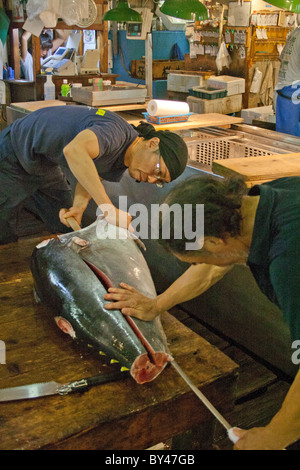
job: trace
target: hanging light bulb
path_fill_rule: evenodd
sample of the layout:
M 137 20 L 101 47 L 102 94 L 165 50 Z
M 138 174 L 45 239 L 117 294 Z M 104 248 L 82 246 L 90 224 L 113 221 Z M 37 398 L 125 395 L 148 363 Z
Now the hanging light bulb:
M 135 10 L 130 8 L 127 1 L 121 0 L 118 3 L 116 8 L 107 11 L 104 15 L 102 19 L 102 21 L 113 21 L 124 22 L 128 21 L 137 22 L 142 22 L 142 18 L 140 14 Z
M 203 21 L 208 19 L 208 13 L 206 7 L 198 0 L 166 0 L 160 9 L 163 14 L 174 17 L 187 20 L 198 21 Z

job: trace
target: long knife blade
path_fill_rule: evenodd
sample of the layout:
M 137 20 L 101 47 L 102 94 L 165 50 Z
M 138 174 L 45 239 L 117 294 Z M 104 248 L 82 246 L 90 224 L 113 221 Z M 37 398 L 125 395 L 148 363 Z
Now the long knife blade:
M 213 405 L 189 378 L 176 362 L 173 360 L 171 364 L 182 378 L 192 390 L 206 407 L 210 411 L 226 430 L 229 438 L 235 444 L 239 439 L 234 433 L 234 429 L 225 419 Z
M 21 400 L 38 398 L 53 395 L 66 395 L 70 393 L 81 392 L 86 390 L 92 386 L 122 379 L 128 375 L 124 372 L 118 371 L 106 374 L 99 374 L 95 376 L 63 384 L 58 383 L 54 381 L 41 383 L 37 383 L 15 387 L 0 389 L 0 402 L 5 402 Z
M 19 400 L 35 398 L 50 395 L 57 394 L 57 391 L 62 384 L 52 381 L 53 382 L 38 383 L 27 385 L 21 386 L 2 389 L 0 391 L 0 402 L 3 402 Z

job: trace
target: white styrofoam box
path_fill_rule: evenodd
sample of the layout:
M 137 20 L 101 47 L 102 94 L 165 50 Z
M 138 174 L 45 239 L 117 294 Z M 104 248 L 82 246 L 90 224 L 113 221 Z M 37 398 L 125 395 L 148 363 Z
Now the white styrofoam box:
M 203 99 L 191 96 L 187 97 L 187 102 L 190 108 L 190 111 L 199 114 L 214 113 L 225 114 L 229 114 L 233 113 L 238 112 L 242 109 L 242 94 L 211 100 Z
M 188 93 L 191 88 L 195 86 L 204 86 L 206 81 L 202 76 L 194 75 L 181 74 L 169 73 L 167 79 L 167 91 L 181 92 Z
M 265 120 L 269 122 L 272 122 L 272 118 L 274 114 L 273 109 L 271 104 L 270 106 L 258 107 L 254 108 L 242 109 L 241 113 L 241 117 L 244 119 L 244 123 L 247 124 L 252 124 L 252 123 L 254 119 Z
M 208 79 L 207 80 L 207 86 L 210 87 L 220 89 L 226 89 L 227 91 L 227 96 L 230 96 L 240 94 L 245 92 L 245 79 L 243 78 L 228 76 L 225 75 L 221 76 L 213 76 Z
M 137 88 L 133 83 L 121 82 L 116 81 L 116 84 L 124 85 L 124 88 L 120 87 L 120 89 L 116 90 L 94 91 L 92 86 L 83 87 L 77 88 L 72 88 L 72 96 L 73 100 L 90 106 L 99 106 L 119 104 L 145 103 L 147 92 L 146 87 L 139 85 Z

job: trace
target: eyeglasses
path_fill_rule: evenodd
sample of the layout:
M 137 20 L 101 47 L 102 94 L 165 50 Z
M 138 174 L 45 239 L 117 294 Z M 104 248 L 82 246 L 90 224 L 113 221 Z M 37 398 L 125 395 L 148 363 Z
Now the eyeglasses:
M 157 180 L 156 185 L 158 188 L 162 188 L 164 187 L 164 183 L 161 179 L 161 172 L 160 161 L 161 155 L 159 155 L 158 162 L 157 162 L 155 170 L 153 172 L 152 176 L 156 178 Z

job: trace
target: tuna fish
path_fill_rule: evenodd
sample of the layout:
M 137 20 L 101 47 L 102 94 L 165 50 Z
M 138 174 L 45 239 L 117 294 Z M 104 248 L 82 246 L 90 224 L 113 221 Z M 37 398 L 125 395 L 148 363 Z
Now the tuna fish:
M 125 282 L 135 287 L 146 296 L 154 298 L 156 293 L 150 272 L 144 257 L 134 240 L 130 238 L 127 231 L 108 224 L 103 220 L 99 220 L 88 227 L 74 233 L 70 233 L 41 243 L 33 251 L 31 265 L 37 297 L 47 305 L 58 327 L 74 339 L 92 346 L 120 363 L 121 367 L 129 369 L 132 376 L 140 385 L 156 378 L 172 358 L 169 353 L 165 334 L 159 317 L 152 321 L 148 322 L 124 315 L 118 310 L 109 311 L 104 308 L 105 302 L 104 295 L 109 287 Z

